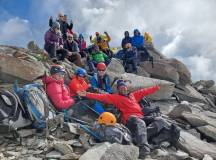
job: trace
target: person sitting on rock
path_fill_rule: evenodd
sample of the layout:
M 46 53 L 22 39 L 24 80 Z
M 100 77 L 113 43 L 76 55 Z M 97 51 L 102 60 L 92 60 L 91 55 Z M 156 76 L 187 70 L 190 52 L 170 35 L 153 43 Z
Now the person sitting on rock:
M 122 39 L 121 45 L 124 50 L 126 44 L 131 43 L 132 43 L 132 38 L 130 36 L 128 31 L 125 31 L 124 34 L 125 37 Z
M 78 43 L 79 48 L 81 57 L 86 57 L 86 51 L 85 53 L 86 47 L 86 42 L 82 34 L 79 34 Z
M 71 34 L 67 34 L 67 39 L 64 43 L 64 47 L 70 54 L 70 56 L 68 56 L 68 60 L 71 62 L 76 64 L 77 66 L 82 67 L 84 66 L 81 59 L 81 55 L 79 54 L 79 50 L 77 42 L 76 43 L 73 39 L 73 35 Z
M 148 48 L 153 48 L 152 38 L 149 33 L 145 32 L 144 32 L 145 46 Z
M 91 85 L 87 82 L 85 76 L 86 78 L 87 73 L 85 69 L 79 68 L 78 68 L 75 73 L 75 74 L 72 78 L 72 79 L 69 83 L 69 87 L 71 92 L 73 95 L 77 95 L 77 92 L 80 91 L 86 91 Z
M 97 64 L 97 73 L 94 74 L 91 79 L 91 86 L 94 92 L 101 93 L 112 93 L 112 87 L 111 89 L 110 79 L 108 75 L 106 73 L 106 64 L 101 62 Z M 105 111 L 103 106 L 100 102 L 96 101 L 95 106 L 94 105 L 95 110 L 99 113 L 103 113 Z
M 149 54 L 145 47 L 144 46 L 145 42 L 144 38 L 140 33 L 138 29 L 135 29 L 134 32 L 134 36 L 132 38 L 132 43 L 131 41 L 132 46 L 137 48 L 138 52 L 140 52 L 142 60 L 147 60 L 149 58 Z
M 45 51 L 49 54 L 49 57 L 53 59 L 54 58 L 60 60 L 64 60 L 64 58 L 68 56 L 68 52 L 63 47 L 63 38 L 62 40 L 60 29 L 59 31 L 60 26 L 58 22 L 53 22 L 52 27 L 46 32 L 44 37 L 45 43 L 44 47 Z
M 42 80 L 44 84 L 46 93 L 53 104 L 57 111 L 61 111 L 69 109 L 75 103 L 74 99 L 73 99 L 69 89 L 64 83 L 64 76 L 66 72 L 64 68 L 60 65 L 52 65 L 50 71 L 51 76 L 44 76 Z
M 90 53 L 88 63 L 90 71 L 95 71 L 95 65 L 96 67 L 98 63 L 102 62 L 108 65 L 110 61 L 109 57 L 104 53 L 101 51 L 100 51 L 98 46 L 96 45 L 95 44 L 92 48 L 92 52 Z
M 111 39 L 108 33 L 106 32 L 103 33 L 106 35 L 100 35 L 99 32 L 96 32 L 96 36 L 93 40 L 91 35 L 90 37 L 90 41 L 95 44 L 99 46 L 99 49 L 109 56 L 111 59 L 112 55 L 112 52 L 109 47 L 109 43 Z
M 131 43 L 127 43 L 125 46 L 125 47 L 124 51 L 123 49 L 124 55 L 122 59 L 123 61 L 123 65 L 126 72 L 128 72 L 129 68 L 130 70 L 130 65 L 132 65 L 132 69 L 134 73 L 137 73 L 137 51 L 135 47 L 132 47 Z
M 70 24 L 67 22 L 67 15 L 63 15 L 62 13 L 59 13 L 58 18 L 56 21 L 59 22 L 60 26 L 60 30 L 62 34 L 62 35 L 64 42 L 67 38 L 67 34 L 68 30 L 72 30 L 73 26 L 73 23 L 71 19 Z M 50 17 L 49 22 L 49 26 L 52 27 L 53 23 L 53 19 L 54 18 Z
M 134 142 L 139 148 L 139 158 L 144 158 L 145 156 L 150 154 L 150 150 L 149 145 L 147 139 L 147 131 L 145 122 L 141 119 L 144 117 L 144 114 L 141 107 L 139 103 L 143 97 L 153 93 L 160 89 L 158 85 L 148 88 L 138 90 L 131 93 L 128 92 L 128 88 L 124 81 L 122 80 L 118 80 L 117 83 L 117 87 L 118 93 L 114 94 L 108 94 L 110 93 L 103 94 L 91 93 L 84 91 L 77 92 L 80 96 L 99 101 L 103 103 L 111 104 L 113 105 L 120 110 L 123 122 L 133 134 L 132 135 Z

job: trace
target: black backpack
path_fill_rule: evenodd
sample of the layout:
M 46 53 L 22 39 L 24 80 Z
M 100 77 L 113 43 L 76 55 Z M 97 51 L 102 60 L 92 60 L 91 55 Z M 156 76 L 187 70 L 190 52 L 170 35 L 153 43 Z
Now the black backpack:
M 0 134 L 6 134 L 11 133 L 17 136 L 17 130 L 24 127 L 31 125 L 31 121 L 26 118 L 26 114 L 25 110 L 22 105 L 20 101 L 18 96 L 14 93 L 6 90 L 1 90 L 0 93 Z

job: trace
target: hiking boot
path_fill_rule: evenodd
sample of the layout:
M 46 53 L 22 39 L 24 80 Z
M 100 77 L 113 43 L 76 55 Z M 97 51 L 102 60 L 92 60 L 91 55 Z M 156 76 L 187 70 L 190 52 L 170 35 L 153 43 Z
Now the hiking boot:
M 146 146 L 143 146 L 139 147 L 139 159 L 144 159 L 148 156 L 150 156 L 150 149 Z

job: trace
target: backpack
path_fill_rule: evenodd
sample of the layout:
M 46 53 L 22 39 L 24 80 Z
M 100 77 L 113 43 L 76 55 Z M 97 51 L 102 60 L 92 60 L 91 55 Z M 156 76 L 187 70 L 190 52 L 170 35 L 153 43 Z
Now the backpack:
M 52 105 L 47 97 L 42 85 L 35 83 L 31 84 L 24 85 L 22 88 L 19 88 L 15 83 L 14 88 L 14 90 L 19 96 L 23 103 L 28 114 L 28 117 L 32 122 L 33 127 L 37 129 L 44 129 L 46 126 L 46 119 L 50 117 L 48 116 L 52 116 L 53 117 L 55 112 Z
M 161 113 L 160 110 L 159 106 L 153 106 L 149 101 L 147 98 L 143 98 L 140 102 L 140 105 L 144 114 L 144 116 L 150 116 L 155 117 L 160 116 Z
M 93 130 L 95 131 L 96 135 L 98 135 L 100 137 L 100 141 L 102 142 L 107 141 L 111 143 L 114 143 L 125 144 L 125 145 L 133 143 L 132 142 L 132 140 L 131 133 L 128 128 L 121 124 L 118 124 L 118 123 L 114 126 L 101 125 L 101 124 L 96 123 Z
M 19 98 L 15 93 L 5 90 L 1 90 L 0 93 L 0 134 L 5 134 L 12 133 L 17 136 L 18 136 L 17 129 L 19 129 L 30 125 L 31 123 L 31 121 L 26 118 L 26 113 L 21 103 L 20 102 Z

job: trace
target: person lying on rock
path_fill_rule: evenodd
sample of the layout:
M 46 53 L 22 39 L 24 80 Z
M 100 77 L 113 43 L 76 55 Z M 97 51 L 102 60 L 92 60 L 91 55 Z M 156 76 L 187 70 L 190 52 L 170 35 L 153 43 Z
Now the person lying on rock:
M 56 110 L 61 112 L 63 110 L 68 109 L 75 103 L 74 99 L 73 99 L 69 89 L 64 83 L 64 76 L 66 72 L 64 68 L 60 65 L 53 65 L 50 70 L 50 72 L 51 76 L 44 76 L 42 79 L 43 82 L 45 87 L 44 87 L 47 94 L 52 103 L 56 109 Z
M 112 90 L 109 76 L 106 73 L 106 64 L 101 62 L 97 64 L 97 73 L 94 73 L 94 74 L 91 79 L 91 88 L 92 88 L 94 92 L 101 93 L 112 93 Z M 97 112 L 101 114 L 102 113 L 105 111 L 103 106 L 100 102 L 96 101 L 94 108 Z
M 83 67 L 84 65 L 82 61 L 81 56 L 79 53 L 79 50 L 78 45 L 76 41 L 74 41 L 73 36 L 73 35 L 68 33 L 67 35 L 67 39 L 64 43 L 64 49 L 65 49 L 69 52 L 68 56 L 68 60 L 73 63 L 80 67 Z
M 149 145 L 147 139 L 147 131 L 145 122 L 141 119 L 144 117 L 144 114 L 141 107 L 139 103 L 144 96 L 151 94 L 155 92 L 160 89 L 159 85 L 154 86 L 149 88 L 141 89 L 130 93 L 128 92 L 128 88 L 124 81 L 122 80 L 118 80 L 117 83 L 117 87 L 118 93 L 114 94 L 104 94 L 90 93 L 85 91 L 81 91 L 77 93 L 83 97 L 88 97 L 86 98 L 92 99 L 105 103 L 114 105 L 114 106 L 120 110 L 122 116 L 122 120 L 123 122 L 129 129 L 132 133 L 132 136 L 134 140 L 134 142 L 139 148 L 140 153 L 139 158 L 144 158 L 145 156 L 150 154 L 150 150 Z

